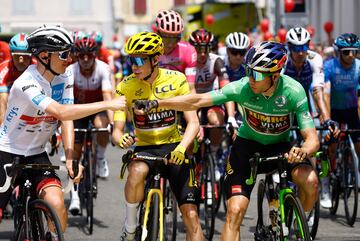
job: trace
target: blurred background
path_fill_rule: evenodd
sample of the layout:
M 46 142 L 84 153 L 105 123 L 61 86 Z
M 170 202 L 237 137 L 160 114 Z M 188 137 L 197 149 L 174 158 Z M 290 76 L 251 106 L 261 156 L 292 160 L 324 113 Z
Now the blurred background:
M 157 11 L 164 9 L 174 9 L 180 12 L 186 22 L 183 36 L 185 40 L 192 31 L 201 27 L 208 29 L 218 37 L 220 46 L 226 34 L 236 31 L 241 31 L 252 35 L 254 41 L 273 39 L 281 41 L 288 28 L 296 26 L 306 27 L 312 35 L 313 44 L 330 45 L 333 37 L 345 32 L 352 32 L 359 35 L 360 31 L 359 0 L 255 0 L 251 1 L 233 0 L 128 0 L 0 0 L 0 40 L 7 40 L 16 33 L 21 32 L 29 33 L 43 24 L 60 24 L 71 31 L 82 31 L 86 32 L 99 31 L 103 34 L 103 44 L 109 48 L 120 48 L 129 36 L 137 32 L 145 30 L 153 31 Z

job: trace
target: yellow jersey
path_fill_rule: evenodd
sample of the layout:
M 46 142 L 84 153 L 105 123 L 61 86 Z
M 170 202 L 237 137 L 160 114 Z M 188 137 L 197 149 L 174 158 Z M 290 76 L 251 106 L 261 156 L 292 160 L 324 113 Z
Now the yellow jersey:
M 190 93 L 189 86 L 185 75 L 181 72 L 160 68 L 159 69 L 159 74 L 152 84 L 150 84 L 146 81 L 137 79 L 133 73 L 116 86 L 116 96 L 125 96 L 126 98 L 128 109 L 134 125 L 136 136 L 138 139 L 137 146 L 157 145 L 173 143 L 181 141 L 182 137 L 178 129 L 177 120 L 177 114 L 175 110 L 164 108 L 160 108 L 154 109 L 145 115 L 138 115 L 133 112 L 133 103 L 137 100 L 143 99 L 148 100 L 165 99 L 181 95 L 185 95 Z M 114 117 L 114 121 L 126 121 L 126 112 L 120 110 L 115 112 Z

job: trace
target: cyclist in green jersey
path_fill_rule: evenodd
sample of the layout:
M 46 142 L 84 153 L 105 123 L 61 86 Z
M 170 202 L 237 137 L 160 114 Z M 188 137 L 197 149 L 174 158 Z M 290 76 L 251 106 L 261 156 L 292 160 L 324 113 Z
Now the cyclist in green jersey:
M 298 188 L 299 197 L 306 213 L 310 212 L 317 199 L 318 191 L 318 178 L 308 157 L 312 156 L 319 148 L 319 142 L 312 118 L 309 112 L 306 94 L 302 86 L 295 80 L 288 76 L 280 74 L 287 57 L 285 46 L 274 42 L 263 42 L 250 49 L 246 56 L 246 77 L 231 83 L 219 90 L 200 94 L 194 94 L 156 101 L 139 101 L 135 102 L 136 111 L 141 114 L 155 107 L 165 107 L 183 111 L 188 110 L 193 110 L 203 107 L 216 105 L 231 101 L 237 102 L 243 110 L 243 124 L 239 127 L 237 137 L 234 143 L 226 168 L 225 184 L 228 201 L 226 219 L 220 240 L 239 240 L 240 227 L 247 209 L 253 187 L 245 183 L 246 179 L 250 177 L 250 169 L 249 159 L 258 151 L 262 157 L 272 156 L 284 153 L 288 160 L 288 173 L 291 173 L 291 178 Z M 301 134 L 304 140 L 301 147 L 291 147 L 289 141 L 290 128 L 295 115 L 297 119 Z M 266 173 L 276 169 L 276 163 L 272 162 L 259 164 L 258 173 Z

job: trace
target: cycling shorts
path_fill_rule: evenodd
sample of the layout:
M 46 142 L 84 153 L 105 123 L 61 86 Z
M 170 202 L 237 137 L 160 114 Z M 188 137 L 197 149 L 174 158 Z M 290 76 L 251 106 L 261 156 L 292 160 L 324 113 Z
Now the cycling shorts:
M 105 112 L 101 112 L 99 113 L 82 118 L 74 121 L 74 128 L 81 129 L 87 129 L 89 124 L 89 122 L 90 120 L 92 124 L 94 124 L 94 120 L 97 115 L 105 115 L 107 118 L 107 113 Z M 85 134 L 84 132 L 75 132 L 75 138 L 74 143 L 77 144 L 82 144 L 84 140 Z
M 348 128 L 351 129 L 360 129 L 360 121 L 358 115 L 358 109 L 356 108 L 349 108 L 351 109 L 340 110 L 332 109 L 331 111 L 331 115 L 332 119 L 340 124 L 347 124 Z M 360 140 L 360 133 L 351 133 L 350 135 L 352 138 L 353 142 L 359 142 Z
M 226 170 L 224 182 L 225 186 L 225 191 L 228 199 L 233 196 L 238 195 L 246 196 L 249 200 L 254 185 L 246 185 L 246 179 L 250 178 L 251 170 L 249 160 L 257 151 L 261 157 L 268 157 L 277 155 L 288 152 L 291 148 L 290 142 L 285 142 L 274 144 L 264 145 L 258 142 L 240 137 L 237 137 L 231 149 L 231 152 L 226 164 Z M 277 160 L 258 164 L 257 172 L 258 174 L 265 173 L 269 173 L 277 169 Z M 302 162 L 293 164 L 289 163 L 287 165 L 287 173 L 292 173 L 293 170 L 300 165 L 308 165 L 312 166 L 310 161 L 307 159 Z M 290 176 L 288 180 L 292 180 Z
M 183 204 L 193 204 L 198 205 L 200 198 L 199 188 L 195 185 L 190 187 L 189 183 L 191 183 L 190 176 L 190 165 L 185 164 L 181 165 L 167 164 L 169 165 L 161 164 L 160 168 L 161 174 L 164 178 L 168 179 L 170 184 L 171 189 L 175 196 L 179 206 Z M 179 143 L 172 143 L 170 144 L 157 145 L 145 146 L 137 146 L 134 151 L 135 153 L 142 152 L 148 155 L 158 156 L 162 156 L 164 157 L 176 148 Z M 155 162 L 151 161 L 144 161 L 149 167 L 150 171 L 148 176 L 154 173 L 151 171 L 154 170 Z
M 207 115 L 212 112 L 214 112 L 218 113 L 223 116 L 225 116 L 225 111 L 222 105 L 217 106 L 217 105 L 209 107 L 204 107 L 199 110 L 200 118 L 200 123 L 201 125 L 205 125 L 208 124 L 208 119 Z
M 52 170 L 30 170 L 26 172 L 28 173 L 28 177 L 34 188 L 32 191 L 35 196 L 39 194 L 41 190 L 47 187 L 52 186 L 57 186 L 61 189 L 61 183 L 60 179 L 56 173 Z M 20 163 L 33 164 L 51 164 L 48 156 L 46 152 L 41 153 L 36 155 L 24 157 L 24 156 L 12 154 L 6 152 L 0 151 L 0 187 L 4 184 L 6 177 L 3 167 L 6 164 L 12 163 L 15 157 L 20 157 Z M 4 193 L 0 193 L 0 208 L 4 208 L 9 200 L 12 190 L 10 187 L 9 190 Z M 22 183 L 22 177 L 18 177 L 15 183 L 16 184 Z

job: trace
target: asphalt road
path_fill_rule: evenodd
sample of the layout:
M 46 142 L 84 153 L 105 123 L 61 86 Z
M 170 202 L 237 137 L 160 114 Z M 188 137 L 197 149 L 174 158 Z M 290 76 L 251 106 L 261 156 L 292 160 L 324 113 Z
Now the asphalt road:
M 69 214 L 69 224 L 65 236 L 66 240 L 77 241 L 88 241 L 93 240 L 99 241 L 103 240 L 110 241 L 115 241 L 119 240 L 125 216 L 124 193 L 123 193 L 125 181 L 118 179 L 121 162 L 121 157 L 124 152 L 109 145 L 106 155 L 109 161 L 110 169 L 110 177 L 104 180 L 99 178 L 98 185 L 98 196 L 95 202 L 95 208 L 94 212 L 95 218 L 93 235 L 87 235 L 84 227 L 85 221 L 85 217 L 74 217 Z M 337 216 L 331 216 L 327 209 L 321 209 L 321 216 L 317 240 L 335 241 L 344 240 L 342 241 L 360 240 L 360 223 L 359 217 L 353 228 L 346 224 L 343 205 L 341 200 Z M 241 240 L 254 240 L 253 234 L 256 223 L 256 187 L 251 199 L 251 203 L 241 229 Z M 10 239 L 13 229 L 12 224 L 12 220 L 4 220 L 0 225 L 0 241 Z M 222 206 L 216 221 L 216 228 L 215 235 L 213 240 L 220 240 L 220 236 L 225 216 Z M 186 240 L 183 226 L 179 223 L 180 227 L 177 234 L 177 241 Z M 66 200 L 67 206 L 69 201 L 68 194 Z

